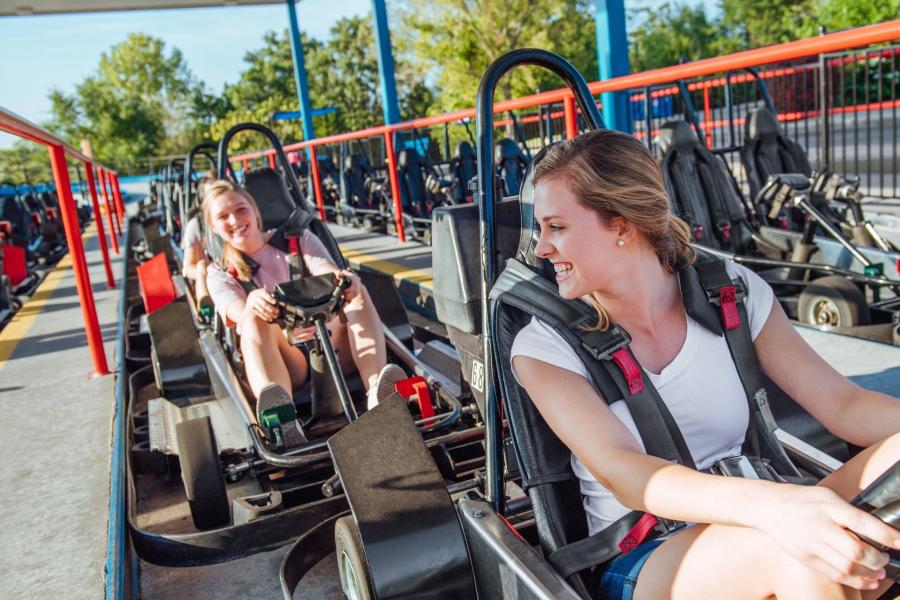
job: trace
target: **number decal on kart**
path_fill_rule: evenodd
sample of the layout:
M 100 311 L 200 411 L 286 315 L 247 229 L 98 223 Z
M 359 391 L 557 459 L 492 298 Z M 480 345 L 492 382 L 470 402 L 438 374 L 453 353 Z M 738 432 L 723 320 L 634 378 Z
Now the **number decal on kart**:
M 473 360 L 471 380 L 471 387 L 477 391 L 483 393 L 484 389 L 484 367 L 482 361 Z

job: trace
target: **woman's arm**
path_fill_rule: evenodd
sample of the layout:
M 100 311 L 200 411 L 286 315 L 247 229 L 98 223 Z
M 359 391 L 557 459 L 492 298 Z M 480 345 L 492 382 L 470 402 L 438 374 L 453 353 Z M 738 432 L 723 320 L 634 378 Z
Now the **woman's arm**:
M 776 299 L 766 322 L 754 343 L 759 362 L 764 372 L 783 390 L 808 411 L 833 434 L 855 445 L 867 447 L 900 431 L 900 400 L 882 393 L 863 389 L 837 372 L 810 347 L 794 328 Z
M 586 379 L 577 374 L 525 356 L 518 356 L 514 358 L 516 372 L 527 392 L 552 430 L 582 461 L 594 476 L 626 507 L 674 520 L 749 527 L 762 531 L 793 556 L 828 574 L 841 573 L 845 576 L 861 572 L 870 574 L 883 566 L 888 557 L 861 541 L 849 529 L 890 547 L 900 549 L 895 530 L 876 518 L 853 507 L 830 489 L 819 486 L 802 486 L 705 474 L 644 454 L 635 438 L 598 395 Z
M 514 361 L 516 371 L 526 390 L 547 423 L 562 441 L 586 466 L 602 485 L 611 491 L 622 504 L 629 508 L 647 512 L 675 520 L 753 526 L 750 518 L 769 488 L 768 482 L 723 478 L 700 473 L 645 454 L 631 432 L 614 414 L 586 379 L 579 374 L 524 356 L 515 356 Z
M 184 256 L 184 262 L 182 272 L 183 276 L 190 279 L 195 280 L 198 278 L 199 274 L 197 270 L 197 264 L 205 260 L 204 259 L 202 248 L 200 244 L 190 244 L 185 247 Z

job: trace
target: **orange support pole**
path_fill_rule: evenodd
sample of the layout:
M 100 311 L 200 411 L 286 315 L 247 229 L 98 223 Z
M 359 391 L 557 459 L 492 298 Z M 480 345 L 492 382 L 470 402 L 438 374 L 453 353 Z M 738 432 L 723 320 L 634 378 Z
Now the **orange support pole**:
M 103 259 L 106 277 L 109 288 L 115 288 L 115 283 L 108 252 L 102 216 L 99 209 L 99 205 L 95 185 L 95 180 L 91 163 L 84 162 L 87 184 L 90 191 L 91 202 L 94 215 L 98 230 L 98 239 Z
M 326 222 L 326 215 L 324 207 L 324 198 L 322 193 L 317 160 L 315 146 L 309 146 L 309 161 L 310 165 L 309 172 L 313 182 L 313 189 L 315 202 L 319 213 L 320 220 Z
M 405 233 L 402 215 L 402 207 L 397 169 L 396 159 L 392 136 L 392 131 L 389 130 L 384 132 L 385 146 L 385 152 L 391 187 L 391 194 L 393 199 L 395 223 L 399 242 L 405 242 Z
M 117 213 L 119 220 L 120 232 L 122 229 L 125 218 L 125 209 L 121 194 L 119 183 L 119 178 L 117 173 L 109 173 L 110 181 L 110 186 L 112 190 L 115 202 Z
M 704 86 L 704 126 L 706 137 L 706 144 L 707 148 L 712 148 L 713 143 L 712 132 L 712 123 L 710 103 L 710 90 L 709 86 Z
M 250 162 L 246 159 L 245 158 L 242 162 L 242 166 L 243 170 L 245 173 L 250 170 L 249 163 Z
M 114 215 L 114 210 L 111 205 L 105 182 L 105 169 L 102 167 L 97 167 L 98 177 L 98 181 L 103 199 L 112 236 L 112 245 L 115 255 L 119 255 L 118 237 L 120 234 L 118 227 L 117 220 Z
M 86 330 L 88 344 L 91 354 L 93 366 L 92 376 L 100 376 L 109 374 L 102 337 L 100 330 L 82 242 L 80 228 L 78 223 L 77 212 L 71 190 L 71 186 L 64 149 L 58 145 L 51 145 L 49 149 L 51 164 L 58 193 L 68 247 L 72 262 L 73 270 Z
M 275 169 L 276 169 L 276 162 L 274 153 L 268 155 L 268 160 L 270 168 Z
M 566 135 L 566 139 L 572 139 L 577 136 L 578 131 L 577 122 L 575 99 L 573 95 L 569 94 L 564 97 L 564 119 Z

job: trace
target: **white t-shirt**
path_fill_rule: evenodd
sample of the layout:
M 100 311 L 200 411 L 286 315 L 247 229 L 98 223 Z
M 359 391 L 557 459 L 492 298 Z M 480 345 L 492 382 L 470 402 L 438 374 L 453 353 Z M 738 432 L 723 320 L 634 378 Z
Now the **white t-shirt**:
M 702 470 L 722 458 L 739 454 L 748 424 L 749 415 L 748 402 L 724 336 L 718 336 L 688 317 L 686 338 L 682 347 L 673 360 L 658 375 L 644 370 L 677 423 L 697 467 Z M 526 356 L 580 374 L 590 382 L 589 372 L 569 344 L 549 326 L 533 317 L 531 322 L 518 333 L 512 345 L 511 356 Z M 571 464 L 574 472 L 579 479 L 590 535 L 599 532 L 630 511 L 594 478 L 579 458 L 572 454 Z M 756 274 L 743 266 L 727 261 L 726 268 L 732 279 L 740 275 L 747 288 L 745 303 L 750 323 L 751 338 L 755 340 L 768 318 L 774 297 L 771 287 Z M 643 450 L 645 448 L 624 400 L 618 400 L 609 405 L 612 411 L 631 432 Z

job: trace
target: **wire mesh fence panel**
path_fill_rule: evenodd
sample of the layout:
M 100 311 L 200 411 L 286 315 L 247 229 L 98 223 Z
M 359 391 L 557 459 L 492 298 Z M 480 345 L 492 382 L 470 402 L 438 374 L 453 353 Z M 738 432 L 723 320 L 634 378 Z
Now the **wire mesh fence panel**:
M 825 96 L 827 104 L 827 164 L 834 172 L 860 177 L 860 188 L 867 196 L 886 199 L 900 198 L 897 163 L 897 136 L 899 100 L 897 96 L 897 83 L 900 76 L 897 58 L 900 46 L 883 48 L 870 48 L 825 55 L 823 62 L 825 73 Z

